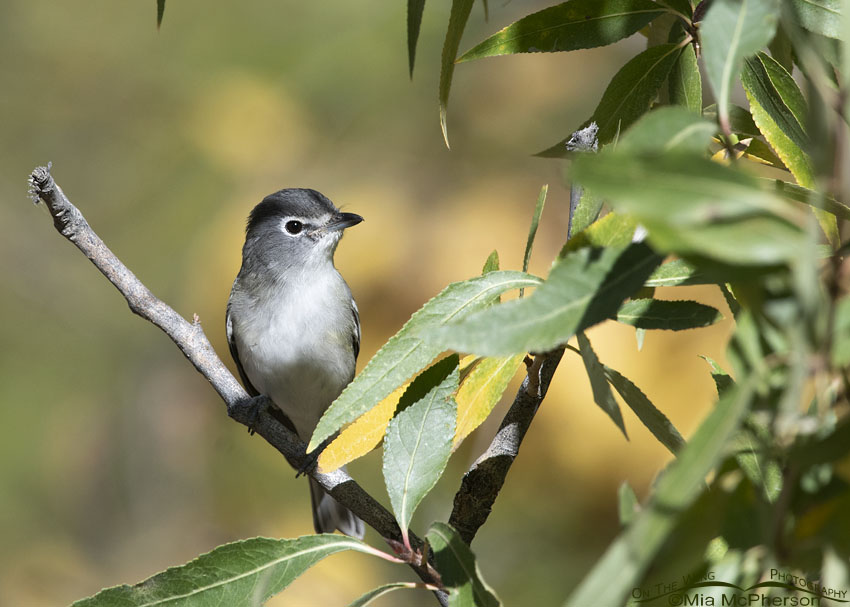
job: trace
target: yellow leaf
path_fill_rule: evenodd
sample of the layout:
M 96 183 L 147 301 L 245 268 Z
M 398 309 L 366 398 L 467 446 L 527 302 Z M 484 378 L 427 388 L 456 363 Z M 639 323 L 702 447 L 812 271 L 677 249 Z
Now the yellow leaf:
M 519 354 L 509 357 L 488 357 L 481 360 L 469 374 L 458 390 L 456 398 L 458 409 L 458 415 L 453 446 L 455 449 L 460 443 L 467 436 L 485 420 L 502 395 L 508 384 L 525 358 L 525 354 Z

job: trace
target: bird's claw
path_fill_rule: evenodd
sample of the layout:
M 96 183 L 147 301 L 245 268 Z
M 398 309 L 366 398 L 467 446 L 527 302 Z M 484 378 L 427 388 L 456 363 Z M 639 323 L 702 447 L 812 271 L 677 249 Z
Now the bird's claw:
M 256 431 L 256 427 L 260 414 L 267 409 L 271 401 L 266 395 L 260 395 L 253 398 L 252 399 L 249 404 L 250 409 L 248 415 L 248 431 L 250 435 L 254 435 Z
M 306 475 L 316 467 L 320 456 L 327 447 L 337 436 L 337 433 L 326 439 L 315 449 L 311 452 L 306 454 L 301 466 L 297 469 L 296 478 L 302 475 Z

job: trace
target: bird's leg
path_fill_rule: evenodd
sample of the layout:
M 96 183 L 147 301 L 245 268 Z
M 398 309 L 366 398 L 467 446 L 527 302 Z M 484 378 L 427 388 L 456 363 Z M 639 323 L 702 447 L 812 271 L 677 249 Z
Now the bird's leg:
M 256 426 L 260 413 L 267 410 L 272 403 L 271 399 L 265 395 L 259 395 L 252 398 L 248 405 L 250 409 L 248 416 L 249 420 L 248 425 L 248 430 L 250 435 L 255 434 Z

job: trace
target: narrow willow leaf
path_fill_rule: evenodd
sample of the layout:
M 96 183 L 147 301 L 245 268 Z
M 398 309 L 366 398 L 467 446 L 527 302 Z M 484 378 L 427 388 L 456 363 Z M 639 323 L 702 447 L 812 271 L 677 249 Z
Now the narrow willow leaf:
M 624 131 L 647 111 L 667 78 L 674 63 L 682 50 L 676 44 L 665 44 L 649 48 L 636 56 L 623 66 L 612 79 L 605 91 L 591 119 L 599 125 L 599 143 L 604 144 L 611 142 L 617 133 Z
M 782 263 L 796 257 L 806 238 L 800 226 L 804 221 L 801 211 L 763 188 L 758 179 L 730 167 L 723 166 L 696 155 L 678 154 L 629 155 L 603 152 L 592 157 L 575 158 L 571 168 L 572 177 L 605 198 L 615 210 L 634 215 L 649 232 L 649 239 L 657 249 L 683 255 L 696 254 L 734 265 L 765 265 Z
M 447 348 L 489 356 L 502 356 L 533 351 L 539 352 L 548 351 L 565 343 L 577 332 L 613 316 L 623 301 L 639 289 L 662 259 L 643 243 L 635 243 L 624 249 L 583 249 L 569 254 L 555 263 L 547 280 L 529 297 L 510 301 L 497 305 L 428 333 L 426 337 L 439 352 Z
M 493 408 L 501 398 L 505 390 L 524 360 L 525 354 L 519 354 L 511 357 L 488 357 L 481 360 L 462 383 L 455 398 L 457 405 L 457 422 L 453 446 L 453 450 L 488 417 Z
M 412 78 L 414 66 L 416 50 L 421 24 L 424 8 L 425 0 L 408 0 L 407 7 L 407 35 L 410 77 Z
M 651 287 L 657 287 L 687 285 L 710 284 L 715 283 L 706 274 L 701 272 L 694 266 L 685 260 L 677 259 L 662 265 L 655 270 L 646 282 L 644 286 Z
M 674 454 L 678 453 L 685 444 L 684 440 L 670 420 L 659 410 L 653 404 L 645 394 L 631 381 L 612 368 L 605 366 L 604 371 L 607 379 L 648 430 L 668 449 Z
M 831 359 L 833 367 L 838 368 L 843 368 L 850 364 L 850 297 L 845 296 L 836 303 L 834 315 Z
M 531 223 L 527 240 L 523 261 L 523 272 L 527 272 L 533 245 L 536 235 L 540 219 L 545 203 L 548 191 L 548 184 L 545 184 L 540 190 Z
M 675 528 L 681 513 L 696 499 L 707 475 L 722 454 L 729 439 L 737 429 L 743 416 L 748 409 L 753 395 L 752 381 L 739 388 L 732 390 L 720 400 L 670 467 L 660 478 L 649 502 L 628 527 L 609 547 L 606 552 L 567 600 L 565 607 L 584 607 L 588 605 L 617 605 L 624 604 L 633 588 L 637 586 L 643 574 L 662 545 Z
M 433 590 L 437 587 L 429 587 L 425 584 L 409 582 L 396 582 L 383 585 L 367 592 L 348 605 L 348 607 L 365 607 L 370 604 L 378 598 L 383 596 L 395 590 L 402 589 L 424 589 Z
M 637 223 L 633 217 L 610 212 L 605 217 L 594 222 L 568 240 L 561 252 L 561 257 L 572 251 L 576 251 L 587 246 L 624 248 L 632 242 Z
M 501 604 L 494 592 L 484 581 L 480 573 L 474 554 L 453 528 L 441 522 L 435 522 L 426 533 L 426 539 L 434 554 L 434 562 L 443 584 L 449 593 L 449 606 L 454 607 L 497 607 Z
M 97 607 L 119 605 L 123 607 L 160 606 L 190 607 L 212 605 L 225 605 L 235 607 L 248 607 L 264 603 L 271 597 L 284 589 L 301 574 L 328 555 L 345 550 L 352 550 L 373 554 L 376 550 L 352 537 L 326 534 L 279 540 L 264 538 L 253 538 L 222 545 L 184 565 L 168 569 L 134 586 L 123 585 L 103 590 L 92 597 L 75 602 L 72 607 Z
M 794 61 L 793 56 L 793 46 L 791 40 L 782 24 L 780 23 L 775 34 L 774 38 L 768 46 L 772 58 L 782 65 L 789 73 L 793 71 L 793 65 Z
M 161 25 L 163 19 L 165 7 L 165 0 L 157 0 L 157 28 L 160 29 Z
M 743 137 L 761 137 L 762 135 L 752 118 L 750 112 L 746 109 L 734 104 L 730 104 L 729 113 L 729 118 L 731 131 Z M 703 117 L 708 120 L 717 121 L 717 109 L 715 103 L 703 109 Z
M 717 391 L 719 396 L 723 396 L 735 383 L 729 375 L 711 358 L 707 356 L 701 355 L 701 356 L 709 365 L 711 370 L 711 374 L 716 386 Z
M 620 523 L 623 527 L 627 526 L 634 518 L 639 509 L 637 497 L 633 489 L 627 481 L 623 481 L 618 490 L 618 511 Z
M 797 19 L 802 26 L 808 30 L 823 36 L 836 39 L 845 39 L 842 30 L 842 0 L 790 0 L 790 4 L 794 7 Z
M 696 56 L 693 45 L 688 44 L 679 56 L 671 71 L 668 81 L 668 91 L 671 104 L 682 106 L 700 116 L 702 112 L 702 91 L 701 78 Z
M 709 7 L 700 27 L 703 60 L 706 73 L 714 91 L 717 104 L 719 121 L 724 130 L 729 130 L 729 104 L 733 85 L 740 75 L 743 59 L 754 54 L 772 40 L 776 29 L 779 11 L 779 0 L 714 0 Z
M 828 196 L 824 196 L 814 190 L 779 180 L 774 180 L 776 192 L 783 197 L 810 205 L 817 206 L 841 219 L 850 220 L 850 207 Z
M 666 106 L 649 112 L 624 133 L 617 145 L 617 152 L 625 154 L 664 151 L 690 152 L 701 154 L 706 150 L 716 130 L 715 125 L 684 108 L 676 106 Z
M 600 362 L 589 341 L 583 332 L 578 332 L 576 336 L 578 341 L 579 349 L 591 386 L 594 401 L 615 423 L 628 440 L 628 437 L 620 409 L 611 391 L 603 366 Z
M 689 18 L 693 16 L 693 3 L 689 0 L 658 0 L 658 3 L 680 13 Z
M 354 421 L 428 364 L 446 348 L 424 342 L 424 338 L 435 328 L 455 320 L 459 320 L 476 311 L 486 307 L 499 295 L 507 290 L 534 287 L 543 282 L 538 278 L 521 272 L 509 271 L 496 271 L 465 281 L 451 284 L 414 314 L 396 335 L 391 338 L 374 356 L 358 376 L 347 387 L 321 418 L 312 438 L 308 450 L 312 450 L 344 425 Z
M 387 427 L 395 412 L 401 398 L 409 384 L 405 384 L 395 390 L 388 396 L 341 431 L 339 435 L 322 451 L 317 462 L 319 471 L 325 473 L 335 470 L 348 463 L 365 455 L 374 449 L 382 441 Z
M 570 0 L 525 17 L 501 30 L 462 55 L 459 62 L 490 56 L 520 53 L 569 51 L 597 47 L 614 43 L 635 33 L 655 18 L 663 14 L 663 8 L 651 0 L 610 0 L 603 2 L 596 0 Z
M 596 221 L 601 211 L 603 204 L 603 200 L 595 195 L 586 188 L 582 188 L 581 196 L 572 218 L 571 228 L 574 233 L 579 233 Z
M 482 269 L 482 275 L 487 274 L 491 272 L 499 270 L 499 256 L 497 250 L 494 249 L 488 257 Z
M 450 148 L 447 133 L 446 117 L 448 100 L 460 41 L 473 5 L 473 0 L 453 0 L 450 15 L 448 27 L 442 51 L 439 87 L 439 98 L 440 122 L 445 144 Z
M 437 376 L 444 375 L 443 379 L 423 396 L 395 416 L 389 423 L 384 441 L 383 460 L 383 475 L 394 513 L 401 529 L 405 545 L 409 546 L 408 529 L 414 511 L 441 476 L 450 456 L 458 408 L 452 396 L 459 386 L 458 355 L 451 355 L 432 368 Z
M 714 308 L 694 301 L 684 300 L 675 301 L 654 299 L 633 299 L 623 304 L 617 313 L 616 321 L 643 329 L 684 330 L 709 326 L 723 319 L 722 314 Z
M 758 106 L 769 115 L 772 120 L 797 147 L 806 150 L 811 144 L 805 125 L 808 113 L 808 107 L 805 99 L 792 76 L 775 60 L 767 54 L 761 52 L 745 60 L 742 75 L 742 83 L 751 101 L 752 112 L 752 97 L 758 102 Z M 754 113 L 753 119 L 770 143 L 773 144 Z

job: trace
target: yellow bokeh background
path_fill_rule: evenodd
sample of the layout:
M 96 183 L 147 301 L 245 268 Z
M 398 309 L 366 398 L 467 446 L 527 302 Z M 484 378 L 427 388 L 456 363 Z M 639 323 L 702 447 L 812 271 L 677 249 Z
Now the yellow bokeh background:
M 442 144 L 436 98 L 440 54 L 449 3 L 427 4 L 413 80 L 407 74 L 405 5 L 377 1 L 318 3 L 260 0 L 238 3 L 169 0 L 162 29 L 156 32 L 154 3 L 6 1 L 0 27 L 0 202 L 3 345 L 0 356 L 0 605 L 65 605 L 107 586 L 135 582 L 229 541 L 254 536 L 293 537 L 311 532 L 307 486 L 267 444 L 227 418 L 221 401 L 163 334 L 131 315 L 118 294 L 52 226 L 49 216 L 26 198 L 26 177 L 34 166 L 53 160 L 55 178 L 108 245 L 158 295 L 186 317 L 198 314 L 213 345 L 230 365 L 224 334 L 224 308 L 239 263 L 245 216 L 262 197 L 282 187 L 314 187 L 367 221 L 348 232 L 337 253 L 338 265 L 358 299 L 364 332 L 359 369 L 420 305 L 450 282 L 474 276 L 495 247 L 505 268 L 519 268 L 539 187 L 548 182 L 550 191 L 529 270 L 543 277 L 564 241 L 569 195 L 562 162 L 530 157 L 573 131 L 592 111 L 610 77 L 644 42 L 639 36 L 605 49 L 489 59 L 457 66 L 448 117 L 451 152 Z M 474 543 L 482 571 L 508 605 L 560 604 L 617 533 L 616 490 L 626 480 L 642 497 L 670 456 L 624 407 L 628 441 L 593 402 L 580 358 L 567 352 L 491 516 Z M 600 359 L 638 384 L 687 438 L 713 403 L 714 387 L 701 353 L 722 362 L 730 320 L 708 329 L 679 333 L 649 333 L 639 353 L 633 329 L 609 322 L 588 332 Z M 408 571 L 360 554 L 333 555 L 292 585 L 273 605 L 343 605 L 380 583 L 411 577 Z M 455 452 L 443 479 L 414 516 L 414 530 L 422 534 L 432 520 L 445 520 L 462 473 L 486 446 L 505 409 L 505 403 Z M 491 3 L 489 23 L 476 5 L 461 50 L 546 2 Z M 380 475 L 380 452 L 352 463 L 350 472 L 374 495 L 388 504 Z M 692 298 L 727 309 L 716 288 L 659 289 L 662 298 Z M 391 595 L 375 604 L 433 605 L 427 592 Z

